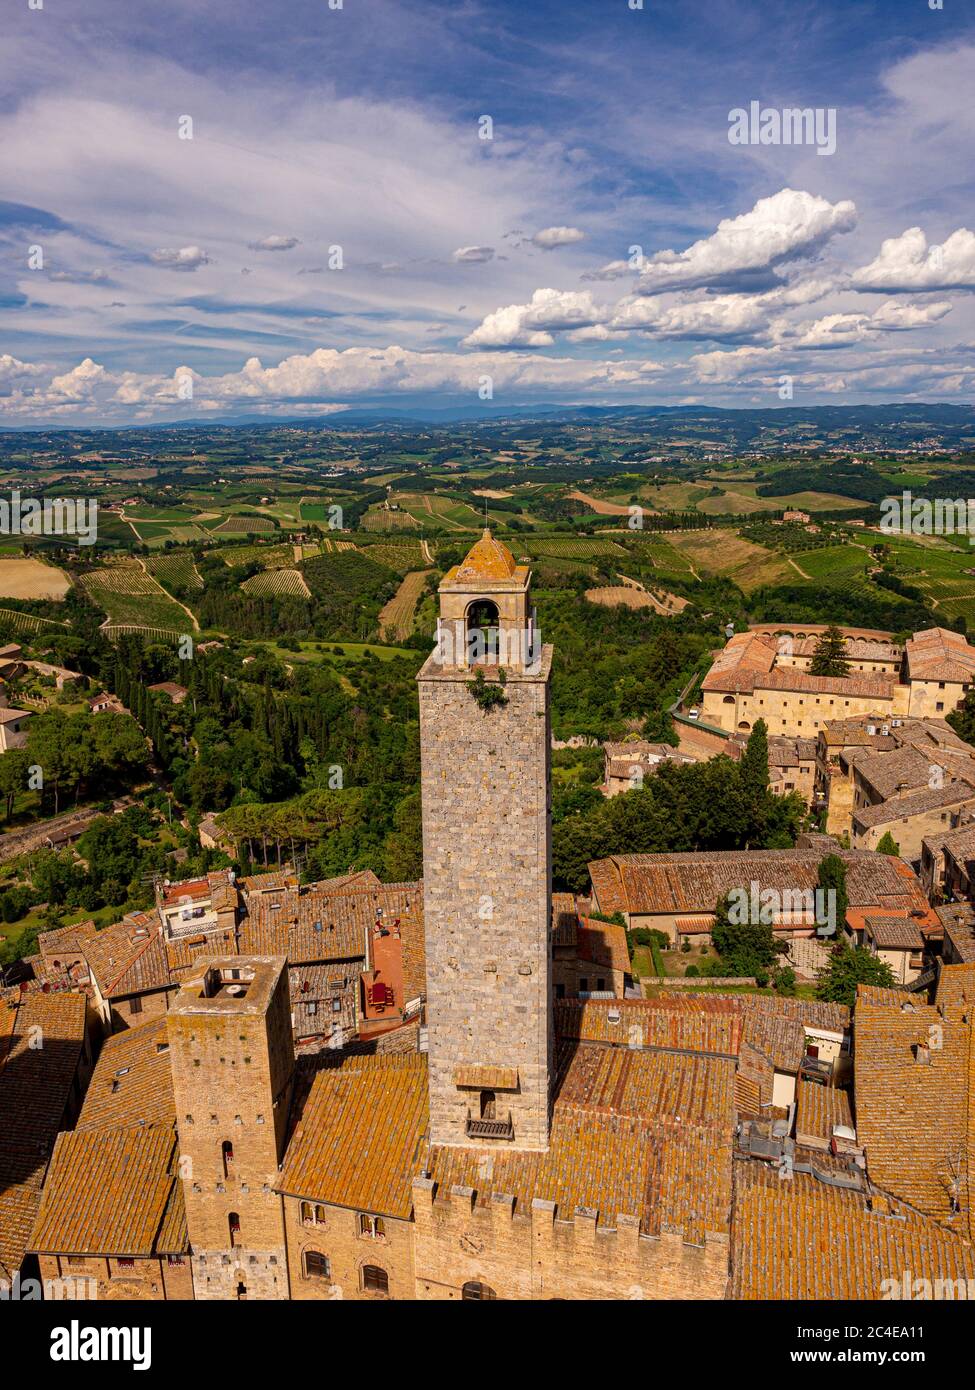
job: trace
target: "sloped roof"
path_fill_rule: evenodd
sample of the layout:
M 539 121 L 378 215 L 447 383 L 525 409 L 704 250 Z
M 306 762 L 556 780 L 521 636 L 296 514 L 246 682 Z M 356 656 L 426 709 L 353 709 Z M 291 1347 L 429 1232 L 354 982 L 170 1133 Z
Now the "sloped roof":
M 944 966 L 936 1006 L 900 992 L 859 990 L 856 1009 L 855 1105 L 858 1137 L 865 1150 L 870 1181 L 929 1215 L 945 1222 L 951 1219 L 957 1204 L 971 1220 L 969 1185 L 975 1135 L 969 1128 L 969 1105 L 975 1102 L 975 1034 L 972 1011 L 975 1000 L 975 965 Z M 954 1216 L 961 1226 L 966 1218 Z
M 512 554 L 505 545 L 493 537 L 490 528 L 485 528 L 481 538 L 476 542 L 460 565 L 450 572 L 448 578 L 460 580 L 487 580 L 508 579 L 514 576 L 517 566 Z
M 790 1181 L 781 1181 L 778 1172 L 764 1164 L 739 1160 L 734 1166 L 735 1206 L 730 1297 L 737 1300 L 879 1300 L 884 1294 L 883 1280 L 895 1280 L 899 1289 L 906 1270 L 911 1278 L 971 1280 L 975 1275 L 975 1249 L 965 1240 L 929 1219 L 880 1199 L 867 1200 L 862 1194 L 833 1187 L 808 1174 L 796 1173 Z
M 180 1198 L 173 1191 L 181 1186 L 177 1172 L 178 1144 L 173 1126 L 133 1126 L 65 1132 L 58 1136 L 30 1247 L 37 1252 L 83 1255 L 149 1256 L 159 1252 L 156 1245 L 165 1221 L 167 1241 L 171 1241 L 174 1225 L 178 1230 Z
M 162 1017 L 145 1022 L 110 1037 L 104 1043 L 89 1084 L 76 1128 L 82 1130 L 127 1125 L 174 1124 L 175 1111 L 166 1019 Z

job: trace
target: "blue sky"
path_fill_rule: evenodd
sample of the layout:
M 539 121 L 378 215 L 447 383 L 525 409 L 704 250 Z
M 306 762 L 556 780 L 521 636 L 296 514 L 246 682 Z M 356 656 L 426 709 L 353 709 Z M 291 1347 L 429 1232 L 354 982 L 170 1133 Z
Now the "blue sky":
M 104 0 L 9 0 L 0 59 L 0 423 L 82 424 L 327 413 L 345 406 L 577 401 L 762 405 L 971 399 L 975 370 L 973 189 L 975 17 L 963 0 L 799 3 L 711 0 L 701 7 L 653 0 L 512 3 L 291 0 L 169 0 L 165 6 Z M 823 155 L 814 143 L 732 144 L 730 113 L 755 103 L 771 123 L 785 110 L 820 111 Z

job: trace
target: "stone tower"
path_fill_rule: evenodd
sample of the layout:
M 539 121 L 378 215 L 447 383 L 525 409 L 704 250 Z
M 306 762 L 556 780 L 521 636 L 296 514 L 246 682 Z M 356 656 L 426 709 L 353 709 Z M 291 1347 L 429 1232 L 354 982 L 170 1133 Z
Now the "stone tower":
M 181 1169 L 196 1299 L 288 1298 L 289 1289 L 281 1199 L 272 1190 L 284 1152 L 294 1070 L 294 1051 L 286 958 L 232 956 L 203 958 L 183 982 L 167 1017 Z
M 551 975 L 550 648 L 540 647 L 530 606 L 530 574 L 487 529 L 461 565 L 449 570 L 441 584 L 437 647 L 419 673 L 425 932 L 427 970 L 431 1139 L 435 1144 L 543 1150 L 548 1144 L 552 1034 Z

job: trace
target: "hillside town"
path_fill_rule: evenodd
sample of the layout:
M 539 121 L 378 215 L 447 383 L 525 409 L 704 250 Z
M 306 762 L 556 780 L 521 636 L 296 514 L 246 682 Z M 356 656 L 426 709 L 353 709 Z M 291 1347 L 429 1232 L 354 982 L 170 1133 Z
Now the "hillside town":
M 419 671 L 423 877 L 387 883 L 369 869 L 311 881 L 292 866 L 240 875 L 232 867 L 154 880 L 152 905 L 104 925 L 89 919 L 45 932 L 3 990 L 0 1011 L 0 1278 L 103 1300 L 829 1300 L 967 1296 L 975 1286 L 975 1012 L 975 750 L 946 721 L 968 691 L 975 650 L 948 630 L 919 631 L 899 650 L 884 633 L 759 629 L 731 637 L 705 675 L 698 733 L 728 747 L 712 754 L 634 739 L 606 743 L 604 796 L 610 801 L 667 769 L 718 759 L 746 770 L 763 747 L 765 785 L 802 798 L 810 820 L 792 847 L 612 854 L 590 860 L 583 891 L 552 891 L 550 647 L 532 642 L 531 572 L 488 529 L 440 584 L 440 625 L 459 625 L 463 641 L 436 647 Z M 640 973 L 635 948 L 700 959 L 736 933 L 771 940 L 779 988 L 758 988 L 758 974 Z M 508 640 L 506 666 L 468 654 L 485 628 Z M 855 674 L 812 674 L 827 658 Z M 844 990 L 813 986 L 850 969 Z M 741 958 L 739 939 L 714 964 Z

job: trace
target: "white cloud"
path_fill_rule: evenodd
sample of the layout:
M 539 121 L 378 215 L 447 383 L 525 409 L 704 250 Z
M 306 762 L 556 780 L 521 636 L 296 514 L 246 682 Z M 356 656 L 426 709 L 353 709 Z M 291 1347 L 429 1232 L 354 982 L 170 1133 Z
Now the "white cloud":
M 580 278 L 584 281 L 610 281 L 623 278 L 634 273 L 635 268 L 628 260 L 614 260 L 595 270 L 583 273 Z
M 837 234 L 851 230 L 856 221 L 856 207 L 849 199 L 833 204 L 811 193 L 785 188 L 769 198 L 760 199 L 750 211 L 735 218 L 722 220 L 713 234 L 694 243 L 682 252 L 663 250 L 646 261 L 637 287 L 642 294 L 655 294 L 666 290 L 747 282 L 760 278 L 769 279 L 774 268 L 790 259 L 812 255 Z
M 540 230 L 531 237 L 531 242 L 540 249 L 548 251 L 562 246 L 576 243 L 585 239 L 585 233 L 577 228 L 566 226 L 555 226 Z
M 154 264 L 175 270 L 191 272 L 197 270 L 201 266 L 209 263 L 206 253 L 199 247 L 194 245 L 177 249 L 165 248 L 155 250 L 151 255 L 151 259 Z
M 871 315 L 870 322 L 876 328 L 889 331 L 901 331 L 928 326 L 941 320 L 953 309 L 949 301 L 937 301 L 923 305 L 898 301 L 887 301 Z
M 452 254 L 452 259 L 459 263 L 484 263 L 493 259 L 495 252 L 494 248 L 489 246 L 468 246 L 456 249 Z
M 868 291 L 881 290 L 891 292 L 955 289 L 975 289 L 975 234 L 966 228 L 957 229 L 942 244 L 929 246 L 924 231 L 919 227 L 912 227 L 898 237 L 884 240 L 879 254 L 874 261 L 854 272 L 853 283 L 857 288 Z
M 535 289 L 531 302 L 524 304 L 515 304 L 500 308 L 485 317 L 481 324 L 463 340 L 464 347 L 549 346 L 553 343 L 553 331 L 568 330 L 588 327 L 601 321 L 607 312 L 596 306 L 589 291 L 563 291 L 547 288 Z
M 256 251 L 264 251 L 277 252 L 290 250 L 300 245 L 299 239 L 294 236 L 269 235 L 260 240 L 247 243 L 249 248 Z

